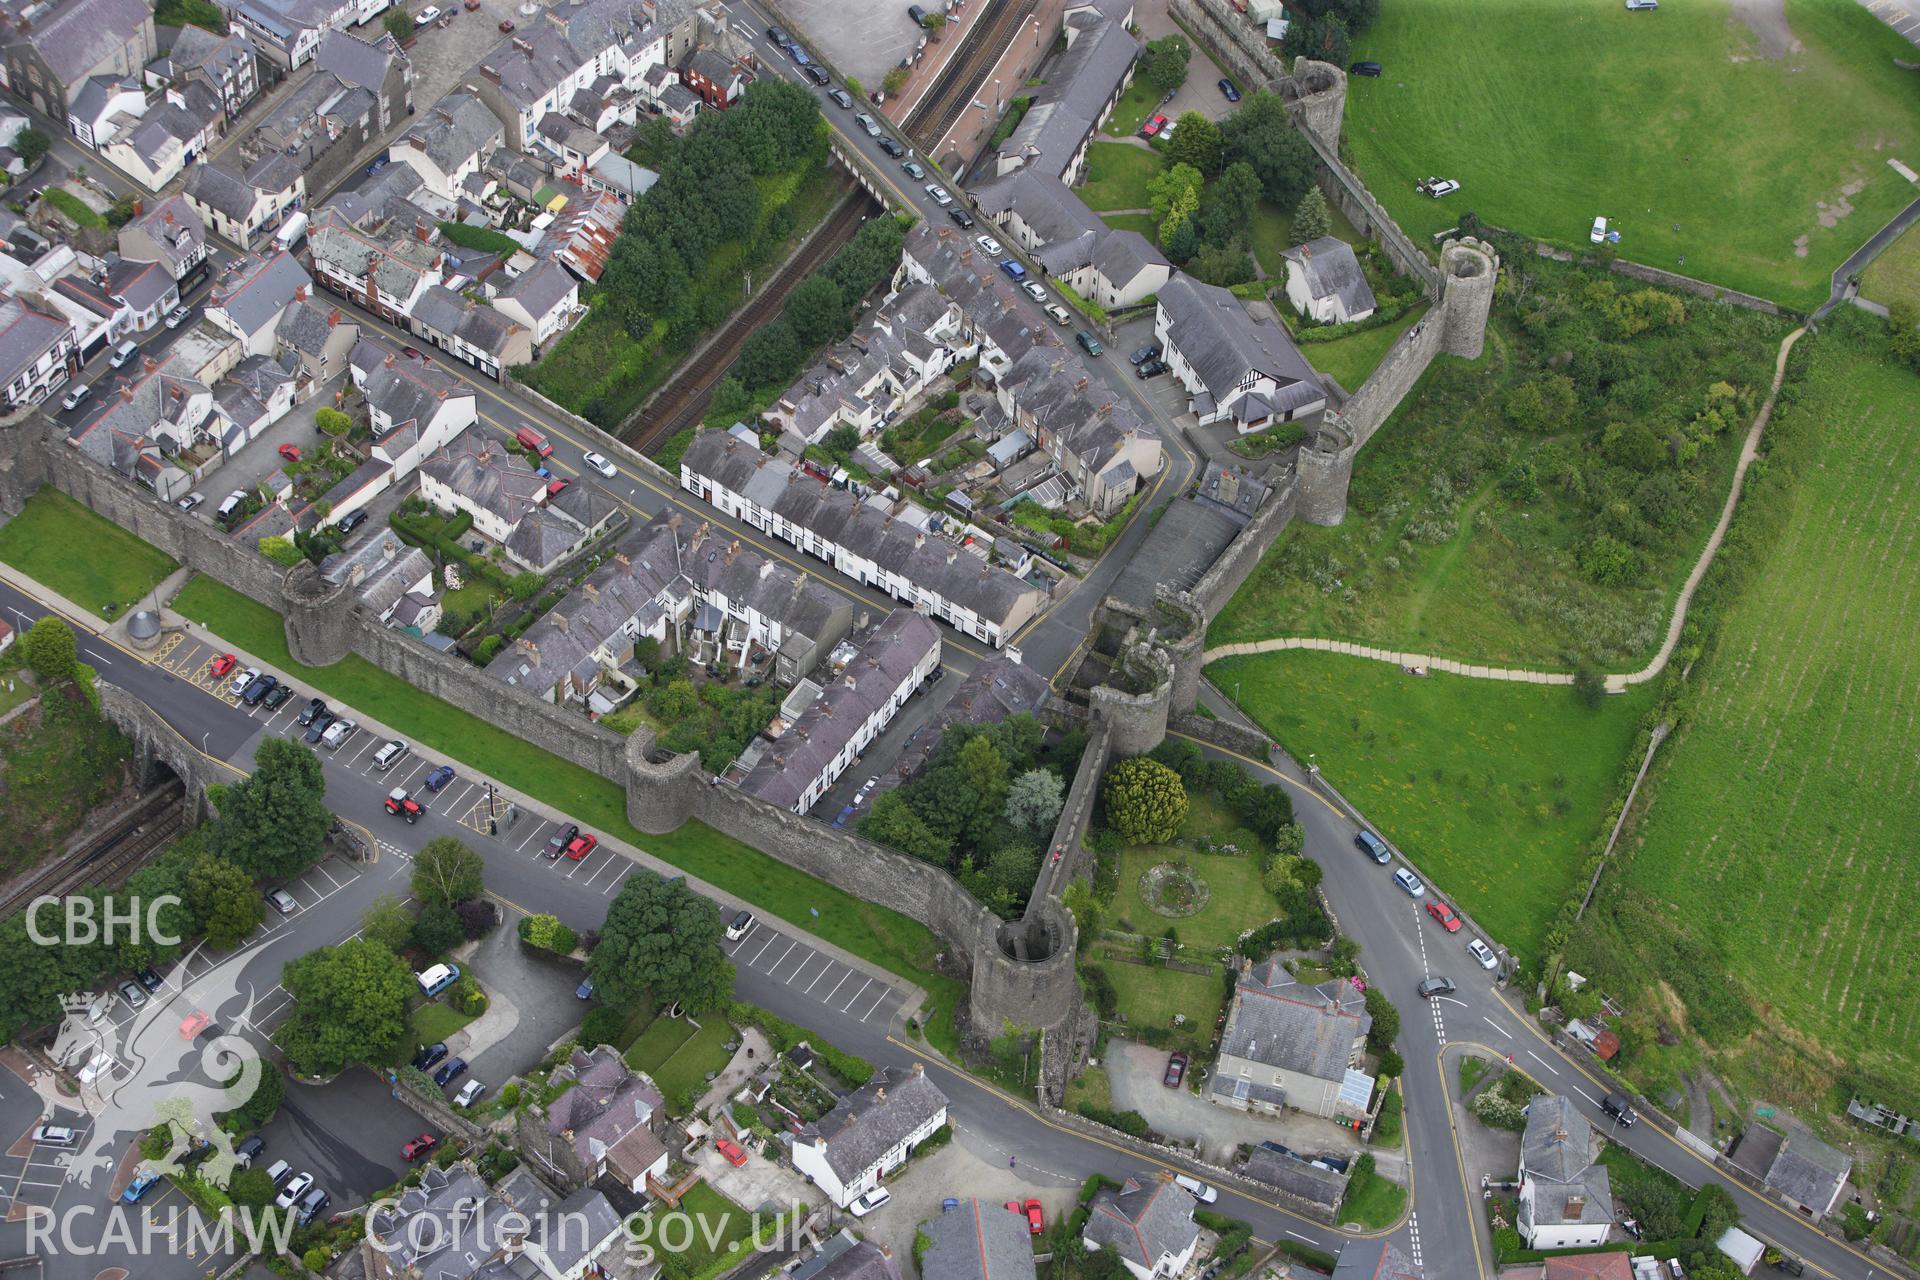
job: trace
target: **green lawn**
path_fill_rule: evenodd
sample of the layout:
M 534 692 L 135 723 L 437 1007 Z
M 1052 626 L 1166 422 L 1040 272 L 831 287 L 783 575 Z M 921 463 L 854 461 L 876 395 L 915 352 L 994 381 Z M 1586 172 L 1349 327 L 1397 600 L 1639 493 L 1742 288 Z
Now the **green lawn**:
M 1097 211 L 1147 208 L 1150 203 L 1146 185 L 1162 168 L 1162 158 L 1156 153 L 1125 143 L 1096 141 L 1089 146 L 1088 180 L 1079 190 L 1080 196 L 1090 209 Z
M 22 512 L 0 527 L 0 559 L 95 614 L 111 619 L 119 616 L 178 566 L 170 557 L 57 490 L 44 487 L 27 501 Z
M 1300 350 L 1315 369 L 1332 376 L 1351 394 L 1356 391 L 1394 343 L 1427 310 L 1423 304 L 1390 324 L 1357 333 L 1330 342 L 1302 344 Z
M 699 1092 L 705 1088 L 707 1074 L 719 1072 L 726 1064 L 729 1055 L 724 1046 L 735 1035 L 724 1017 L 714 1013 L 697 1031 L 682 1019 L 659 1018 L 637 1041 L 625 1056 L 629 1065 L 650 1075 L 668 1099 L 676 1098 L 684 1089 Z M 664 1025 L 676 1029 L 678 1034 L 656 1036 L 656 1031 Z
M 1832 0 L 1784 0 L 1796 51 L 1769 58 L 1726 0 L 1692 0 L 1645 15 L 1589 0 L 1536 0 L 1466 15 L 1444 4 L 1387 5 L 1360 44 L 1385 65 L 1384 77 L 1350 81 L 1343 139 L 1360 176 L 1417 243 L 1473 210 L 1482 220 L 1585 251 L 1592 218 L 1604 214 L 1621 233 L 1620 255 L 1806 308 L 1827 297 L 1830 272 L 1914 195 L 1886 159 L 1920 142 L 1920 97 L 1895 59 L 1913 60 L 1913 47 L 1860 5 Z M 1438 202 L 1415 192 L 1414 183 L 1431 174 L 1457 179 L 1464 189 Z
M 1198 1042 L 1210 1036 L 1224 1000 L 1222 979 L 1219 973 L 1198 974 L 1109 960 L 1104 965 L 1119 995 L 1118 1010 L 1130 1028 L 1164 1028 L 1172 1034 L 1183 1033 Z M 1176 1014 L 1184 1015 L 1187 1023 L 1175 1033 L 1173 1019 Z
M 1119 887 L 1113 905 L 1119 927 L 1157 936 L 1170 926 L 1177 929 L 1181 943 L 1206 947 L 1229 945 L 1245 930 L 1266 923 L 1274 917 L 1273 900 L 1261 884 L 1261 861 L 1267 849 L 1254 833 L 1239 825 L 1211 794 L 1192 795 L 1182 837 L 1206 836 L 1218 844 L 1233 843 L 1245 854 L 1209 853 L 1186 844 L 1130 846 L 1119 854 Z M 1164 862 L 1186 863 L 1211 893 L 1206 906 L 1194 915 L 1166 917 L 1152 910 L 1141 892 L 1141 875 Z
M 662 1016 L 653 1019 L 627 1049 L 624 1056 L 629 1065 L 650 1073 L 669 1058 L 694 1035 L 696 1028 L 684 1018 L 670 1018 Z
M 378 719 L 415 741 L 494 778 L 511 779 L 519 789 L 590 827 L 607 832 L 753 903 L 757 907 L 869 960 L 927 990 L 932 1017 L 927 1028 L 928 1040 L 943 1050 L 953 1049 L 952 1012 L 966 992 L 963 983 L 934 974 L 932 960 L 942 947 L 926 927 L 888 909 L 862 901 L 696 821 L 663 836 L 643 835 L 626 822 L 623 791 L 614 784 L 420 691 L 354 655 L 326 668 L 308 668 L 290 659 L 279 614 L 203 575 L 190 582 L 174 603 L 178 611 L 336 700 Z M 571 920 L 579 928 L 597 927 L 598 920 Z
M 1286 274 L 1285 264 L 1281 256 L 1286 249 L 1293 247 L 1292 228 L 1293 212 L 1262 199 L 1249 229 L 1254 255 L 1267 277 L 1284 285 Z M 1332 236 L 1356 245 L 1364 238 L 1337 205 L 1328 204 Z
M 473 1021 L 473 1016 L 461 1014 L 444 1001 L 426 1001 L 414 1010 L 411 1016 L 412 1035 L 416 1044 L 429 1045 L 446 1040 L 455 1032 Z
M 1357 1163 L 1342 1203 L 1339 1216 L 1341 1223 L 1356 1223 L 1367 1230 L 1383 1230 L 1398 1221 L 1405 1208 L 1407 1195 L 1406 1188 L 1376 1173 L 1368 1156 Z
M 1534 686 L 1439 675 L 1409 678 L 1391 664 L 1334 654 L 1296 651 L 1219 660 L 1206 669 L 1215 686 L 1238 693 L 1247 711 L 1298 759 L 1315 761 L 1332 783 L 1434 880 L 1437 894 L 1456 899 L 1523 961 L 1535 959 L 1542 932 L 1574 883 L 1589 846 L 1602 827 L 1640 718 L 1653 698 L 1646 686 L 1587 710 L 1566 687 Z
M 1902 302 L 1920 308 L 1920 225 L 1912 226 L 1870 264 L 1863 274 L 1860 294 L 1869 299 L 1889 306 Z
M 1135 231 L 1146 237 L 1150 243 L 1156 242 L 1157 227 L 1150 214 L 1121 214 L 1110 213 L 1101 215 L 1103 221 L 1114 229 Z
M 1899 1086 L 1910 1107 L 1920 1054 L 1920 1002 L 1912 997 L 1920 945 L 1906 893 L 1920 867 L 1913 838 L 1913 796 L 1920 774 L 1909 717 L 1920 696 L 1911 604 L 1920 588 L 1920 562 L 1908 544 L 1920 512 L 1920 435 L 1913 430 L 1920 380 L 1891 358 L 1880 322 L 1842 307 L 1811 348 L 1808 380 L 1770 426 L 1773 462 L 1746 504 L 1770 517 L 1758 533 L 1761 555 L 1741 595 L 1726 607 L 1713 648 L 1694 674 L 1686 717 L 1651 778 L 1645 811 L 1621 843 L 1629 858 L 1604 884 L 1568 962 L 1594 965 L 1605 990 L 1643 1009 L 1656 1004 L 1663 1023 L 1682 1022 L 1724 1055 L 1745 1055 L 1748 1079 L 1772 1103 L 1833 1104 L 1824 1094 L 1841 1062 Z M 1790 469 L 1798 472 L 1790 493 L 1770 493 Z M 1732 541 L 1752 544 L 1755 535 L 1736 524 Z
M 1149 116 L 1159 108 L 1160 94 L 1145 76 L 1136 75 L 1117 103 L 1114 110 L 1102 126 L 1102 132 L 1113 137 L 1125 137 L 1137 134 Z
M 674 1254 L 685 1261 L 675 1263 L 665 1274 L 693 1275 L 748 1241 L 753 1231 L 752 1215 L 703 1181 L 688 1191 L 677 1210 L 650 1215 L 650 1231 L 644 1237 L 658 1254 Z

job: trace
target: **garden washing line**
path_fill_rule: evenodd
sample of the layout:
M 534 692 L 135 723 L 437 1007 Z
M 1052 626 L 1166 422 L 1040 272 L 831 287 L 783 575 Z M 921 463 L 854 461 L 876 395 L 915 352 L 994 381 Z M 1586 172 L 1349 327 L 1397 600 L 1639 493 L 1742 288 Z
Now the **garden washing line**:
M 1774 379 L 1767 399 L 1757 413 L 1744 442 L 1730 489 L 1715 527 L 1680 592 L 1661 647 L 1649 664 L 1637 672 L 1605 676 L 1608 693 L 1624 693 L 1628 687 L 1654 680 L 1665 668 L 1678 642 L 1692 597 L 1719 550 L 1737 505 L 1748 468 L 1757 457 L 1759 442 L 1773 410 L 1791 349 L 1806 330 L 1802 326 L 1785 336 L 1778 351 Z M 1222 658 L 1289 650 L 1314 650 L 1332 652 L 1398 664 L 1402 667 L 1441 671 L 1472 678 L 1550 685 L 1572 685 L 1573 673 L 1537 671 L 1468 663 L 1432 655 L 1403 652 L 1320 637 L 1281 637 L 1257 641 L 1230 643 L 1204 651 L 1203 662 L 1209 664 Z

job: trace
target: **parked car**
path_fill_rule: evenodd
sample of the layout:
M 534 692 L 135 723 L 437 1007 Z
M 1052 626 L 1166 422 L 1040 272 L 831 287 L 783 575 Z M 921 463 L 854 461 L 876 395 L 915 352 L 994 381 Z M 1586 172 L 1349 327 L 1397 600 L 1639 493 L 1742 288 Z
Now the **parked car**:
M 575 995 L 577 999 L 586 1000 L 593 996 L 595 988 L 593 978 L 587 977 L 575 988 Z
M 393 739 L 382 745 L 376 752 L 373 758 L 373 766 L 382 772 L 391 768 L 410 753 L 410 747 L 404 740 Z
M 191 512 L 204 503 L 205 499 L 203 495 L 198 493 L 191 493 L 175 501 L 176 508 L 186 512 Z
M 1417 191 L 1436 199 L 1446 196 L 1461 189 L 1461 184 L 1456 180 L 1434 177 L 1429 177 L 1417 185 Z
M 296 913 L 300 908 L 298 901 L 284 889 L 276 889 L 268 892 L 265 896 L 266 902 L 282 914 L 290 916 Z
M 862 112 L 855 115 L 854 120 L 857 125 L 870 136 L 877 137 L 881 131 L 880 127 L 869 114 Z
M 241 700 L 243 704 L 250 706 L 258 705 L 279 683 L 277 677 L 269 674 L 262 674 L 250 683 L 242 693 Z
M 919 26 L 925 26 L 927 15 L 925 10 L 920 4 L 909 4 L 907 11 L 910 20 Z
M 906 154 L 906 149 L 892 137 L 881 133 L 876 138 L 876 145 L 891 158 L 900 159 Z
M 430 1153 L 438 1144 L 437 1138 L 429 1133 L 423 1133 L 402 1145 L 403 1159 L 410 1163 Z
M 547 842 L 545 853 L 550 860 L 558 858 L 565 850 L 567 846 L 579 832 L 577 824 L 566 824 L 559 828 Z
M 1184 1051 L 1176 1051 L 1170 1055 L 1163 1076 L 1163 1086 L 1169 1088 L 1178 1088 L 1182 1084 L 1189 1062 L 1189 1056 Z
M 511 33 L 516 29 L 516 25 L 512 19 L 502 19 L 498 24 L 498 30 L 504 33 Z
M 1261 1148 L 1282 1156 L 1292 1158 L 1297 1158 L 1294 1152 L 1283 1144 L 1272 1140 L 1265 1140 L 1260 1143 Z
M 781 26 L 773 25 L 766 28 L 766 33 L 770 41 L 779 47 L 783 47 L 791 42 L 791 36 Z
M 429 773 L 424 780 L 423 784 L 427 790 L 437 793 L 450 783 L 456 779 L 456 773 L 452 766 L 443 764 Z
M 1043 1208 L 1040 1201 L 1036 1199 L 1028 1199 L 1024 1205 L 1024 1212 L 1032 1236 L 1041 1236 L 1044 1232 L 1044 1217 Z
M 1168 371 L 1170 366 L 1163 360 L 1156 358 L 1148 361 L 1137 368 L 1137 376 L 1143 380 L 1157 376 Z
M 1658 0 L 1626 0 L 1625 7 L 1627 11 L 1645 11 L 1658 10 Z
M 1044 305 L 1050 301 L 1050 297 L 1042 286 L 1033 280 L 1027 280 L 1021 286 L 1024 292 L 1037 303 Z
M 442 11 L 436 6 L 429 5 L 414 16 L 414 24 L 416 28 L 424 27 L 439 19 L 442 15 Z
M 589 855 L 597 846 L 597 836 L 583 833 L 577 836 L 567 844 L 566 856 L 569 860 L 580 861 Z
M 457 1105 L 464 1107 L 470 1107 L 478 1100 L 488 1087 L 485 1083 L 475 1080 L 469 1080 L 456 1094 L 453 1100 Z
M 786 51 L 795 63 L 803 68 L 811 64 L 811 59 L 803 46 L 796 40 L 789 43 L 786 47 Z
M 974 225 L 974 219 L 966 210 L 956 205 L 947 209 L 947 213 L 950 219 L 963 229 L 971 229 Z
M 231 520 L 242 508 L 247 502 L 249 496 L 246 490 L 236 489 L 228 494 L 217 507 L 216 514 L 223 521 Z
M 1170 121 L 1167 115 L 1160 113 L 1155 113 L 1145 122 L 1139 132 L 1143 138 L 1152 138 L 1160 134 Z
M 1384 865 L 1391 860 L 1391 854 L 1384 841 L 1369 831 L 1363 829 L 1354 836 L 1354 844 L 1376 862 Z
M 1201 1203 L 1206 1204 L 1214 1203 L 1219 1195 L 1215 1188 L 1190 1176 L 1181 1174 L 1175 1176 L 1174 1182 Z
M 1104 347 L 1100 342 L 1090 331 L 1080 330 L 1076 332 L 1076 340 L 1087 354 L 1096 358 L 1104 355 Z
M 613 478 L 617 476 L 617 469 L 612 462 L 598 452 L 588 451 L 583 456 L 583 460 L 587 466 L 608 478 Z
M 1237 103 L 1241 96 L 1237 88 L 1231 79 L 1222 77 L 1218 82 L 1218 86 L 1229 103 Z
M 942 207 L 952 204 L 952 197 L 943 187 L 935 183 L 926 184 L 925 191 Z
M 236 674 L 229 683 L 228 690 L 229 694 L 237 698 L 245 693 L 246 689 L 262 674 L 257 667 L 248 667 Z
M 316 1187 L 308 1192 L 299 1203 L 296 1216 L 297 1224 L 304 1227 L 313 1221 L 330 1203 L 330 1195 L 324 1190 Z
M 235 1145 L 234 1154 L 237 1165 L 242 1168 L 251 1167 L 254 1161 L 265 1150 L 265 1140 L 257 1134 L 248 1137 Z
M 209 674 L 214 678 L 222 678 L 234 669 L 238 658 L 232 653 L 220 654 L 212 660 L 209 666 Z
M 1378 78 L 1382 73 L 1381 63 L 1375 61 L 1368 60 L 1354 62 L 1349 69 L 1350 74 L 1354 75 Z
M 461 977 L 461 968 L 456 964 L 438 963 L 416 974 L 416 981 L 424 995 L 430 999 L 441 993 L 453 985 Z
M 453 1057 L 441 1065 L 439 1069 L 434 1072 L 433 1077 L 435 1084 L 444 1087 L 466 1071 L 469 1065 L 463 1057 Z
M 728 1162 L 736 1167 L 740 1167 L 745 1165 L 747 1158 L 746 1152 L 737 1144 L 727 1139 L 722 1138 L 715 1141 L 715 1148 Z
M 1472 938 L 1466 945 L 1467 951 L 1483 969 L 1490 971 L 1497 970 L 1499 962 L 1496 954 L 1485 942 L 1478 938 Z
M 403 817 L 411 826 L 424 812 L 422 806 L 410 796 L 404 788 L 394 788 L 386 797 L 384 803 L 385 811 L 392 815 Z
M 844 109 L 852 109 L 854 104 L 852 96 L 845 90 L 840 88 L 834 88 L 826 96 L 837 105 Z
M 1602 1111 L 1617 1120 L 1621 1127 L 1630 1127 L 1637 1121 L 1637 1116 L 1625 1094 L 1614 1092 L 1606 1095 L 1601 1102 Z
M 334 722 L 337 718 L 331 713 L 323 710 L 314 717 L 303 736 L 303 740 L 308 743 L 316 743 L 320 742 L 326 731 Z
M 70 1147 L 77 1144 L 77 1132 L 69 1127 L 46 1124 L 41 1124 L 32 1130 L 32 1140 L 35 1144 L 60 1147 Z
M 314 1175 L 306 1172 L 300 1172 L 287 1182 L 276 1199 L 276 1206 L 283 1209 L 292 1208 L 313 1185 L 315 1180 Z
M 332 720 L 321 737 L 320 742 L 322 746 L 330 750 L 337 750 L 357 731 L 357 722 L 344 717 L 339 717 Z
M 90 396 L 92 388 L 87 384 L 80 383 L 73 386 L 61 402 L 63 410 L 71 410 L 75 408 Z
M 164 984 L 163 978 L 157 971 L 150 967 L 144 967 L 135 972 L 135 978 L 147 991 L 152 992 L 159 990 Z
M 1162 347 L 1157 341 L 1146 345 L 1133 352 L 1129 357 L 1129 363 L 1138 366 L 1162 354 Z
M 975 244 L 986 254 L 997 259 L 1005 253 L 1004 247 L 993 237 L 983 234 L 975 238 Z
M 414 1068 L 421 1071 L 429 1071 L 448 1056 L 448 1046 L 443 1042 L 438 1042 L 431 1045 L 423 1046 L 411 1061 Z
M 830 81 L 829 73 L 816 63 L 808 63 L 803 68 L 804 74 L 817 85 L 826 86 Z
M 297 463 L 301 460 L 301 453 L 297 445 L 287 443 L 278 446 L 277 453 L 284 460 Z
M 124 367 L 140 355 L 140 348 L 137 343 L 130 341 L 124 341 L 116 348 L 110 360 L 111 368 L 118 369 Z
M 1395 870 L 1392 877 L 1395 883 L 1411 896 L 1417 898 L 1424 895 L 1425 889 L 1422 883 L 1409 868 L 1402 867 Z
M 878 1187 L 859 1197 L 848 1206 L 849 1212 L 857 1218 L 862 1218 L 885 1206 L 891 1199 L 890 1192 L 883 1187 Z
M 138 1010 L 146 1003 L 148 998 L 147 993 L 138 983 L 130 979 L 120 983 L 117 989 L 122 998 L 130 1009 Z
M 1596 216 L 1590 230 L 1590 242 L 1598 244 L 1608 240 L 1608 219 L 1603 216 Z
M 179 305 L 169 311 L 165 318 L 165 327 L 169 329 L 176 329 L 190 318 L 192 313 L 191 307 L 187 305 Z
M 1023 264 L 1010 257 L 1003 260 L 998 264 L 1001 270 L 1017 283 L 1024 281 L 1026 277 L 1026 271 Z
M 726 938 L 730 941 L 738 940 L 749 932 L 756 921 L 754 914 L 750 911 L 743 909 L 731 920 L 726 930 Z
M 1461 921 L 1449 905 L 1436 899 L 1427 903 L 1426 911 L 1449 933 L 1457 932 L 1461 927 Z
M 291 685 L 283 683 L 277 683 L 273 689 L 263 698 L 262 705 L 269 710 L 276 710 L 295 696 L 295 692 Z
M 912 178 L 916 180 L 924 179 L 926 175 L 925 169 L 915 161 L 910 158 L 901 162 L 902 169 Z
M 1312 1163 L 1329 1170 L 1340 1173 L 1346 1173 L 1350 1166 L 1350 1158 L 1334 1153 L 1321 1153 L 1316 1155 Z
M 1431 999 L 1452 993 L 1457 990 L 1456 984 L 1449 978 L 1442 976 L 1430 976 L 1420 982 L 1417 988 L 1418 993 L 1422 998 Z
M 368 513 L 364 508 L 349 513 L 338 522 L 337 527 L 342 534 L 349 534 L 368 519 Z

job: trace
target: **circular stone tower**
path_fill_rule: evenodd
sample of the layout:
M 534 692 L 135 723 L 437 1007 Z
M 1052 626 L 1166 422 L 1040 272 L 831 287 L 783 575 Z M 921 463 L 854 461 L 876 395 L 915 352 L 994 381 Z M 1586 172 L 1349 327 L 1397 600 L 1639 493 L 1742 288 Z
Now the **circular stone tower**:
M 1336 65 L 1298 57 L 1293 64 L 1293 101 L 1299 124 L 1330 150 L 1337 152 L 1343 121 L 1344 103 L 1347 92 L 1347 73 Z
M 1324 419 L 1312 442 L 1298 451 L 1296 463 L 1297 490 L 1296 514 L 1307 523 L 1333 527 L 1344 520 L 1353 462 L 1357 450 L 1348 431 L 1334 414 Z
M 1444 326 L 1441 336 L 1442 349 L 1448 353 L 1470 359 L 1477 359 L 1483 350 L 1484 336 L 1497 278 L 1500 258 L 1490 246 L 1475 238 L 1448 239 L 1442 246 L 1441 256 L 1444 279 L 1442 302 Z
M 1002 922 L 987 912 L 981 912 L 981 934 L 974 943 L 970 1003 L 971 1025 L 990 1036 L 1008 1023 L 1024 1028 L 1054 1029 L 1065 1025 L 1076 1010 L 1080 994 L 1075 975 L 1076 927 L 1070 914 L 1053 898 L 1038 895 L 1021 920 Z
M 290 568 L 283 582 L 285 607 L 284 629 L 291 656 L 306 666 L 328 666 L 340 661 L 350 652 L 353 629 L 353 602 L 347 583 L 329 583 L 313 563 L 304 560 Z

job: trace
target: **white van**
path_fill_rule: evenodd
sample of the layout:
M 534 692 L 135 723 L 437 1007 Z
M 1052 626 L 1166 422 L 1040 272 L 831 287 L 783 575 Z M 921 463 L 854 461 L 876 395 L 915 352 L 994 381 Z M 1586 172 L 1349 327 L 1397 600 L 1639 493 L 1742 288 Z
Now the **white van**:
M 248 495 L 245 490 L 234 490 L 221 503 L 217 509 L 217 514 L 220 519 L 225 520 L 230 519 L 245 501 Z
M 1182 1174 L 1175 1177 L 1174 1182 L 1201 1203 L 1206 1204 L 1214 1203 L 1218 1198 L 1218 1192 L 1212 1186 L 1190 1176 Z
M 457 965 L 437 964 L 415 975 L 417 982 L 424 995 L 431 998 L 441 993 L 459 979 L 461 971 Z
M 126 341 L 119 345 L 115 350 L 110 360 L 111 367 L 118 369 L 123 367 L 140 355 L 140 348 L 136 342 Z

